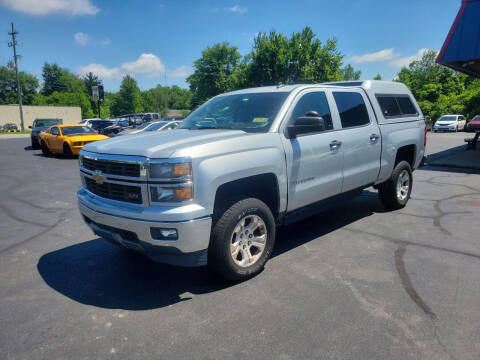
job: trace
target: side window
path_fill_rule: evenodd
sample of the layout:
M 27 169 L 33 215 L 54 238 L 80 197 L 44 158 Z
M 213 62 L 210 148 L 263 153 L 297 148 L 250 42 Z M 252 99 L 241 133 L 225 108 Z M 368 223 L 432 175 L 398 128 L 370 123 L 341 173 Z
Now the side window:
M 51 129 L 51 134 L 55 135 L 59 135 L 59 131 L 57 127 L 55 127 Z
M 377 96 L 377 100 L 379 104 L 383 114 L 385 117 L 398 116 L 401 114 L 400 109 L 395 99 L 395 97 L 391 96 Z
M 311 92 L 302 96 L 295 106 L 295 107 L 292 113 L 292 119 L 306 116 L 307 113 L 313 111 L 317 112 L 319 116 L 323 118 L 325 123 L 325 130 L 333 130 L 333 124 L 326 96 L 324 92 Z
M 339 112 L 342 125 L 342 128 L 346 128 L 360 126 L 365 125 L 370 123 L 370 120 L 367 109 L 362 96 L 358 93 L 354 92 L 332 92 Z
M 417 111 L 411 101 L 409 97 L 405 96 L 398 96 L 396 98 L 400 108 L 402 115 L 416 115 Z

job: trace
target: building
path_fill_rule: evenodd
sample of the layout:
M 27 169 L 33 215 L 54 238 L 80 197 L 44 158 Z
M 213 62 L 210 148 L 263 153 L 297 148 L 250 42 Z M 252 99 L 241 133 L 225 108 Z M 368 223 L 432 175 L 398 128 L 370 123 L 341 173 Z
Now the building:
M 32 125 L 33 121 L 37 118 L 58 118 L 62 119 L 64 124 L 73 123 L 77 123 L 81 121 L 81 107 L 57 106 L 35 106 L 27 105 L 22 107 L 23 111 L 24 125 L 25 129 L 28 129 L 28 126 Z M 20 118 L 19 107 L 16 103 L 12 105 L 0 105 L 0 124 L 4 125 L 7 123 L 15 123 L 20 130 Z

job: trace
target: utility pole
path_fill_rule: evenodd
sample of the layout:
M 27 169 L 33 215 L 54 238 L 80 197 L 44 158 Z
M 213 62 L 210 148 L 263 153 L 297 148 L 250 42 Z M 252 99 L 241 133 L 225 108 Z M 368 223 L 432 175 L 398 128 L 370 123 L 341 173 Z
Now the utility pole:
M 22 131 L 25 131 L 24 124 L 23 116 L 22 103 L 22 91 L 20 83 L 18 68 L 18 58 L 20 57 L 16 52 L 16 44 L 17 46 L 16 36 L 19 32 L 14 30 L 14 25 L 15 24 L 11 23 L 11 32 L 7 33 L 12 37 L 12 41 L 8 43 L 8 47 L 13 47 L 14 57 L 15 70 L 16 74 L 17 88 L 19 107 L 20 116 L 21 128 Z

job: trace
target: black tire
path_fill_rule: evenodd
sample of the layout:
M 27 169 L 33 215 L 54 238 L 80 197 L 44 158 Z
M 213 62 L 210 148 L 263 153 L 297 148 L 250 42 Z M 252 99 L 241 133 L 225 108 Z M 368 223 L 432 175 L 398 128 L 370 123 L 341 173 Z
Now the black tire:
M 36 150 L 40 148 L 40 146 L 38 140 L 32 140 L 31 142 L 31 146 L 33 150 Z
M 254 198 L 248 198 L 239 201 L 234 204 L 219 217 L 218 221 L 214 224 L 210 241 L 208 257 L 208 264 L 209 268 L 222 277 L 230 281 L 240 282 L 255 276 L 263 270 L 265 264 L 271 256 L 275 241 L 275 221 L 272 213 L 270 209 L 266 204 L 259 200 Z M 238 266 L 232 257 L 230 247 L 235 229 L 240 220 L 246 217 L 255 215 L 260 217 L 265 225 L 264 231 L 267 235 L 263 252 L 253 264 L 248 266 Z
M 383 183 L 378 186 L 378 190 L 379 198 L 385 209 L 390 210 L 394 210 L 402 208 L 406 205 L 410 197 L 412 189 L 413 181 L 412 172 L 410 164 L 406 161 L 400 161 L 395 167 L 392 172 L 390 179 Z M 397 184 L 399 177 L 405 170 L 408 175 L 409 183 L 408 190 L 404 198 L 397 193 Z
M 73 156 L 73 154 L 69 145 L 67 144 L 69 143 L 64 143 L 63 146 L 63 155 L 69 157 Z
M 43 154 L 48 157 L 49 156 L 51 155 L 51 151 L 49 150 L 47 145 L 43 142 L 40 143 L 41 149 Z

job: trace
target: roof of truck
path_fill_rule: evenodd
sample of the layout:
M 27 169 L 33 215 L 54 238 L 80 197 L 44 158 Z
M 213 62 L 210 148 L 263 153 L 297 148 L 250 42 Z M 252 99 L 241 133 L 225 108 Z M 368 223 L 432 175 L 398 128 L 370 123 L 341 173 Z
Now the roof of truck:
M 314 84 L 305 84 L 285 85 L 269 86 L 250 88 L 233 91 L 228 93 L 229 95 L 236 94 L 258 93 L 271 92 L 290 92 L 299 88 L 322 87 L 360 87 L 368 90 L 372 90 L 376 93 L 389 94 L 395 94 L 409 92 L 405 84 L 399 82 L 375 80 L 358 80 L 356 81 L 351 81 L 333 82 Z

